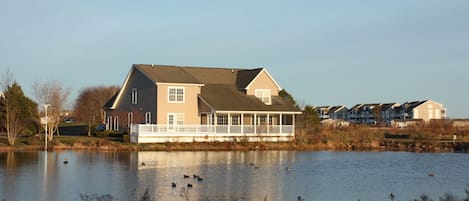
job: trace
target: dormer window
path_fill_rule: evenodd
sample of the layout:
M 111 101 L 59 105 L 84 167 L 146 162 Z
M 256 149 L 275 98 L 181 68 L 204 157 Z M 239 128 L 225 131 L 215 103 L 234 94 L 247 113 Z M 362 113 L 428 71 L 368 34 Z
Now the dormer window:
M 261 100 L 261 101 L 267 105 L 271 105 L 271 90 L 269 89 L 256 89 L 255 92 L 255 96 Z

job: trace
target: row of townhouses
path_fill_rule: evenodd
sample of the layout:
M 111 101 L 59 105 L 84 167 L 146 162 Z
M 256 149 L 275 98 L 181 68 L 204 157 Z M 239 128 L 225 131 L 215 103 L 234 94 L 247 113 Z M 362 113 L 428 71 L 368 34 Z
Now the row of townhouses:
M 396 103 L 381 103 L 361 104 L 357 104 L 350 108 L 343 106 L 325 106 L 315 107 L 315 108 L 319 115 L 321 120 L 344 120 L 351 123 L 362 124 L 384 124 L 390 126 L 398 122 L 413 121 L 422 121 L 427 122 L 434 119 L 446 119 L 447 111 L 443 104 L 430 100 L 425 100 L 423 101 L 418 101 L 406 102 L 402 104 Z

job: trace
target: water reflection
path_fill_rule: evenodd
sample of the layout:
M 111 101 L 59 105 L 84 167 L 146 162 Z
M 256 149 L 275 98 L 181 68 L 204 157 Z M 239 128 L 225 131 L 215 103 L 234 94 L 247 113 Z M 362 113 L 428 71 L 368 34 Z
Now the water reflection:
M 409 200 L 424 192 L 435 198 L 447 192 L 462 194 L 469 178 L 469 154 L 429 154 L 382 152 L 371 153 L 361 152 L 306 152 L 284 151 L 220 152 L 81 152 L 65 151 L 63 152 L 0 152 L 0 200 L 12 201 L 21 200 L 80 200 L 80 195 L 107 194 L 112 195 L 115 200 L 138 200 L 147 187 L 154 200 L 265 200 L 294 200 L 300 195 L 307 200 L 387 200 L 389 193 L 393 192 L 398 200 Z M 184 178 L 184 174 L 191 176 L 195 174 L 203 178 L 203 182 L 192 178 Z M 70 161 L 66 166 L 62 161 L 66 158 Z M 435 173 L 435 177 L 428 177 L 429 172 Z M 176 187 L 171 186 L 174 181 Z
M 262 200 L 265 196 L 276 197 L 282 196 L 278 193 L 284 191 L 281 185 L 285 169 L 284 168 L 295 162 L 295 156 L 293 152 L 277 151 L 272 151 L 268 152 L 139 152 L 137 156 L 138 158 L 139 180 L 145 180 L 145 178 L 152 178 L 151 183 L 146 183 L 147 186 L 152 186 L 158 198 L 162 200 L 174 200 L 178 198 L 182 200 L 189 198 L 193 200 L 215 199 L 234 200 L 244 199 L 253 200 Z M 203 182 L 193 178 L 194 174 L 203 178 Z M 174 182 L 177 186 L 175 189 L 170 185 Z M 192 176 L 190 178 L 184 178 L 184 174 Z M 187 184 L 192 184 L 191 188 L 187 188 Z

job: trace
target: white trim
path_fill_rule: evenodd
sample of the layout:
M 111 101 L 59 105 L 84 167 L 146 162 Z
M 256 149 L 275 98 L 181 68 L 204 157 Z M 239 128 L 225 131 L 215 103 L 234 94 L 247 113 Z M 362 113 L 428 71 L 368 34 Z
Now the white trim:
M 177 125 L 181 126 L 185 124 L 185 113 L 167 113 L 167 124 L 170 125 L 175 126 L 179 126 Z M 169 117 L 172 116 L 173 116 L 173 124 L 170 124 L 169 121 Z M 181 122 L 179 118 L 177 117 L 182 117 L 182 124 L 177 123 L 180 122 Z
M 214 112 L 222 114 L 226 113 L 230 113 L 247 114 L 302 114 L 302 112 L 284 111 L 227 111 L 219 110 Z
M 127 116 L 128 124 L 127 126 L 130 127 L 133 123 L 133 112 L 128 112 L 128 118 Z
M 151 124 L 152 118 L 152 113 L 150 112 L 146 112 L 145 115 L 145 124 Z
M 254 95 L 259 99 L 265 104 L 267 105 L 271 105 L 272 103 L 272 95 L 271 95 L 272 93 L 270 89 L 255 89 Z M 265 98 L 269 99 L 266 101 L 264 101 L 264 97 Z M 267 96 L 264 96 L 265 95 Z
M 185 103 L 185 101 L 186 91 L 184 87 L 176 86 L 168 86 L 168 99 L 167 97 L 168 103 Z M 171 89 L 174 89 L 175 90 L 174 99 L 175 99 L 174 101 L 170 100 L 171 95 L 170 92 Z M 179 101 L 178 98 L 178 93 L 177 93 L 179 89 L 182 89 L 182 101 Z
M 257 74 L 255 78 L 251 80 L 251 82 L 247 85 L 245 89 L 248 90 L 253 82 L 263 73 L 261 72 L 265 72 L 267 75 L 274 83 L 280 92 L 283 89 L 280 86 L 267 71 L 265 68 L 261 68 L 263 69 Z
M 132 88 L 131 91 L 131 104 L 138 104 L 138 88 Z
M 157 85 L 166 85 L 181 86 L 197 86 L 201 87 L 206 85 L 205 84 L 201 84 L 187 83 L 173 83 L 159 82 L 154 83 Z
M 113 129 L 111 130 L 118 131 L 119 129 L 119 117 L 118 116 L 114 116 L 113 121 Z
M 211 110 L 211 113 L 214 113 L 216 110 L 205 100 L 199 95 L 198 94 L 198 98 L 204 102 Z
M 126 79 L 125 79 L 123 84 L 113 104 L 110 108 L 111 109 L 115 109 L 117 104 L 120 100 L 122 95 L 123 94 L 125 89 L 127 85 L 131 75 L 136 68 L 133 64 L 131 69 L 130 69 L 128 74 L 127 75 Z

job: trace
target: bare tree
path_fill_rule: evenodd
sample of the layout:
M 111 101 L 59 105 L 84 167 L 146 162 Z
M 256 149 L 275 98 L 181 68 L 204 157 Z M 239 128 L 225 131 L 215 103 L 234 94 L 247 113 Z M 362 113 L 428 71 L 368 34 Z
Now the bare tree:
M 53 138 L 53 134 L 57 131 L 57 135 L 60 135 L 58 128 L 59 123 L 62 121 L 65 116 L 63 113 L 68 103 L 68 98 L 70 94 L 71 90 L 70 88 L 63 88 L 61 83 L 54 81 L 48 81 L 41 83 L 36 81 L 33 87 L 35 96 L 37 100 L 40 104 L 50 104 L 50 107 L 48 109 L 48 127 L 50 128 L 48 131 L 48 139 L 50 142 Z
M 74 111 L 75 117 L 76 115 L 77 120 L 88 124 L 88 135 L 91 136 L 91 130 L 92 126 L 98 123 L 104 123 L 105 121 L 104 111 L 103 108 L 107 101 L 116 94 L 119 90 L 119 86 L 96 86 L 94 87 L 89 87 L 82 90 L 78 96 L 75 102 Z

